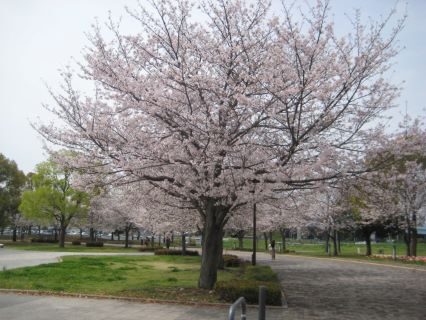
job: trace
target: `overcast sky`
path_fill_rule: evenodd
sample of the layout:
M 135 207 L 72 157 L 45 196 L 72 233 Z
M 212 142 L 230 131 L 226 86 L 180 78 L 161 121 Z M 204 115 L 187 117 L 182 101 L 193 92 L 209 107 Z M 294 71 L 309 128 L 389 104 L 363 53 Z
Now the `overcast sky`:
M 34 166 L 47 158 L 43 151 L 41 139 L 29 124 L 39 118 L 46 120 L 52 118 L 42 107 L 42 103 L 51 102 L 44 83 L 54 88 L 58 86 L 59 78 L 58 70 L 71 63 L 73 58 L 81 61 L 81 52 L 87 41 L 84 33 L 90 31 L 90 27 L 96 16 L 100 22 L 105 21 L 108 16 L 108 11 L 112 12 L 113 17 L 126 16 L 124 6 L 135 7 L 135 1 L 115 0 L 0 0 L 0 153 L 17 162 L 19 168 L 26 172 L 34 170 Z M 398 5 L 399 15 L 403 15 L 406 7 L 408 15 L 406 26 L 399 38 L 399 44 L 405 48 L 397 58 L 393 71 L 389 76 L 396 84 L 405 81 L 404 90 L 397 103 L 401 108 L 392 112 L 395 118 L 393 126 L 405 111 L 405 102 L 408 102 L 408 113 L 414 115 L 424 114 L 426 103 L 426 89 L 424 80 L 426 72 L 426 43 L 425 39 L 426 27 L 426 0 L 409 0 L 407 4 L 401 1 Z M 331 0 L 332 10 L 339 31 L 344 31 L 348 24 L 344 24 L 346 13 L 351 15 L 354 8 L 359 8 L 364 16 L 379 17 L 388 13 L 395 4 L 395 0 Z

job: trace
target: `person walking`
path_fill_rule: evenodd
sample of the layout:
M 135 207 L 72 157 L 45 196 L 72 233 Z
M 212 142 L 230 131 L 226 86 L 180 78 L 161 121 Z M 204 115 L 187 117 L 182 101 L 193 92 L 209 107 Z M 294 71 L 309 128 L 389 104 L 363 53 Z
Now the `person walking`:
M 270 243 L 271 247 L 271 252 L 272 260 L 275 260 L 275 241 L 273 238 Z

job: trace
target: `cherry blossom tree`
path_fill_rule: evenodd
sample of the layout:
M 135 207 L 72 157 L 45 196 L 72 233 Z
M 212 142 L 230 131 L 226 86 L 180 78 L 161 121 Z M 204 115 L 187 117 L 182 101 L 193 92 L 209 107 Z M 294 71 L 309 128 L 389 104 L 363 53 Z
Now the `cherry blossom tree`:
M 143 206 L 139 195 L 135 193 L 133 188 L 128 186 L 122 186 L 119 188 L 111 188 L 93 199 L 92 204 L 92 210 L 94 210 L 97 216 L 102 217 L 102 225 L 110 229 L 123 231 L 125 235 L 125 248 L 129 248 L 129 235 L 131 230 L 141 226 L 145 208 Z
M 96 25 L 90 37 L 92 45 L 87 50 L 79 72 L 64 71 L 63 92 L 51 92 L 55 103 L 48 107 L 64 125 L 36 124 L 36 128 L 47 140 L 75 151 L 79 156 L 65 159 L 92 177 L 102 175 L 102 183 L 119 185 L 140 182 L 147 188 L 155 188 L 196 211 L 202 223 L 203 247 L 199 287 L 211 289 L 217 280 L 217 260 L 221 257 L 223 231 L 232 211 L 248 203 L 253 197 L 305 187 L 319 180 L 332 179 L 357 172 L 359 168 L 349 167 L 363 146 L 363 128 L 390 105 L 399 90 L 383 78 L 397 52 L 394 41 L 404 22 L 399 20 L 388 33 L 387 26 L 393 15 L 367 26 L 356 17 L 353 34 L 341 37 L 337 35 L 329 15 L 329 1 L 318 1 L 315 6 L 307 7 L 300 19 L 294 18 L 292 10 L 283 4 L 283 17 L 271 16 L 268 1 L 258 0 L 248 3 L 236 0 L 204 1 L 197 7 L 187 1 L 150 1 L 150 10 L 141 5 L 137 10 L 128 10 L 130 16 L 140 22 L 141 32 L 133 35 L 122 34 L 119 25 L 111 20 L 108 25 L 112 39 L 103 35 L 100 27 Z M 75 75 L 92 84 L 94 93 L 80 92 L 74 84 Z
M 386 205 L 386 212 L 393 212 L 393 220 L 396 221 L 399 227 L 405 230 L 404 237 L 407 248 L 407 255 L 416 256 L 417 238 L 417 225 L 425 221 L 426 199 L 426 130 L 420 119 L 411 120 L 407 118 L 402 131 L 390 136 L 385 151 L 391 155 L 389 163 L 381 170 L 373 174 L 371 178 L 376 185 L 377 192 L 381 192 L 387 198 Z

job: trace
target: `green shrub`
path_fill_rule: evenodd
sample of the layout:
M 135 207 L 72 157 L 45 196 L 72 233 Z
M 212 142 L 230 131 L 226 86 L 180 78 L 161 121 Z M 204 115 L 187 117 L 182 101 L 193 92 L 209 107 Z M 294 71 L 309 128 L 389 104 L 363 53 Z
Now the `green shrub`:
M 243 274 L 242 278 L 246 280 L 256 281 L 269 282 L 278 283 L 278 278 L 276 274 L 272 270 L 269 266 L 259 265 L 260 266 L 244 265 L 243 268 Z
M 156 255 L 182 255 L 182 250 L 161 249 L 158 249 L 154 251 L 155 256 Z M 186 250 L 185 253 L 185 255 L 190 256 L 197 256 L 199 255 L 198 251 L 194 251 Z
M 155 248 L 149 247 L 140 247 L 138 250 L 141 252 L 154 252 L 155 250 Z
M 266 303 L 268 305 L 273 305 L 278 306 L 282 305 L 281 296 L 281 289 L 279 284 L 275 283 L 260 281 L 241 279 L 240 280 L 228 281 L 218 281 L 216 284 L 216 291 L 219 295 L 222 300 L 232 303 L 240 297 L 244 297 L 247 303 L 252 304 L 258 304 L 259 286 L 267 286 Z
M 73 240 L 75 241 L 72 241 L 72 245 L 81 245 L 81 241 L 77 240 Z
M 103 247 L 104 245 L 104 243 L 102 242 L 86 242 L 86 247 Z
M 216 291 L 222 300 L 229 302 L 233 302 L 237 299 L 242 296 L 246 299 L 247 303 L 254 304 L 258 304 L 259 286 L 265 286 L 267 289 L 267 294 L 266 303 L 269 305 L 281 305 L 281 289 L 277 275 L 272 270 L 269 266 L 253 266 L 242 263 L 240 259 L 241 267 L 241 278 L 233 281 L 219 281 L 216 285 Z
M 242 265 L 242 260 L 237 257 L 239 256 L 229 254 L 225 254 L 224 256 L 223 254 L 224 267 L 238 267 Z

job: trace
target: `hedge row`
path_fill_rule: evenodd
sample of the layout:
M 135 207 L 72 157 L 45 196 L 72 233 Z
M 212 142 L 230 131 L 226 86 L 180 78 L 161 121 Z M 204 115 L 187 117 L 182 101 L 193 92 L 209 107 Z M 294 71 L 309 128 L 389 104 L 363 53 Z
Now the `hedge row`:
M 59 240 L 52 239 L 46 238 L 32 238 L 31 241 L 33 243 L 59 243 Z
M 282 305 L 281 296 L 281 289 L 277 275 L 272 270 L 269 266 L 252 266 L 240 260 L 240 278 L 232 281 L 218 281 L 216 284 L 216 291 L 222 300 L 232 303 L 240 297 L 244 297 L 249 304 L 258 304 L 259 286 L 265 286 L 267 289 L 266 305 L 275 305 L 279 306 Z M 223 257 L 236 264 L 235 256 L 230 256 L 227 258 Z
M 227 254 L 225 254 L 223 255 L 224 267 L 240 267 L 243 263 L 243 261 L 235 255 Z
M 86 247 L 103 247 L 104 245 L 104 243 L 102 242 L 86 242 Z
M 247 303 L 252 304 L 258 304 L 259 286 L 265 286 L 267 289 L 266 300 L 266 304 L 269 305 L 282 306 L 281 295 L 281 288 L 279 283 L 275 283 L 242 279 L 237 280 L 229 281 L 218 281 L 216 284 L 216 291 L 219 295 L 222 300 L 232 303 L 240 297 L 244 297 Z
M 161 249 L 158 249 L 154 251 L 155 256 L 156 255 L 182 255 L 182 250 Z M 185 255 L 190 256 L 197 256 L 199 255 L 198 251 L 185 250 Z

